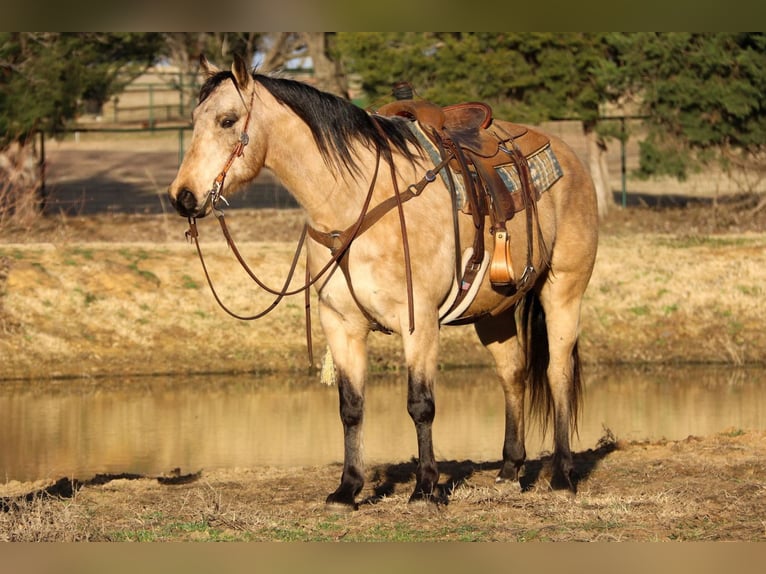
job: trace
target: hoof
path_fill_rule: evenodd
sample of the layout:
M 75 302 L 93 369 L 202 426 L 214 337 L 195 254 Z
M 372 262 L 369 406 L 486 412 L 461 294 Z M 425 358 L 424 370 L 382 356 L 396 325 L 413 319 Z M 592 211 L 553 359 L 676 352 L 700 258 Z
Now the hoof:
M 572 471 L 567 472 L 561 471 L 555 471 L 550 481 L 551 489 L 554 490 L 567 491 L 575 495 L 577 491 L 577 485 L 576 474 Z
M 325 502 L 326 509 L 335 512 L 349 512 L 358 510 L 358 505 L 355 501 L 353 496 L 343 494 L 336 491 L 328 496 Z
M 447 504 L 448 500 L 439 487 L 435 487 L 426 491 L 422 489 L 416 489 L 410 497 L 408 502 L 409 504 L 435 505 Z
M 511 463 L 504 463 L 495 480 L 496 483 L 519 482 L 522 475 L 523 463 L 518 465 Z

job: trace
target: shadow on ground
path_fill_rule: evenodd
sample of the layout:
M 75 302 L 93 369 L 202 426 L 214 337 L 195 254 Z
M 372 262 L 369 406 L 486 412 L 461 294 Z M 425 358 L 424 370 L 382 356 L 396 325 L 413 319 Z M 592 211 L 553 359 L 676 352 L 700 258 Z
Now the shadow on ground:
M 181 474 L 179 469 L 175 469 L 166 475 L 153 477 L 140 474 L 127 473 L 107 474 L 98 474 L 88 480 L 82 481 L 75 478 L 69 478 L 65 477 L 58 480 L 53 484 L 43 489 L 33 491 L 23 495 L 0 498 L 0 512 L 8 512 L 18 509 L 25 504 L 31 503 L 38 499 L 50 498 L 65 499 L 73 498 L 80 489 L 87 486 L 103 485 L 115 480 L 136 480 L 145 479 L 154 480 L 163 485 L 179 485 L 194 482 L 202 476 L 202 471 L 188 474 Z
M 451 460 L 438 462 L 442 480 L 439 486 L 441 490 L 440 501 L 447 503 L 454 490 L 462 485 L 478 471 L 499 471 L 502 465 L 502 461 L 479 463 L 470 460 L 458 461 Z M 362 502 L 362 504 L 374 504 L 386 497 L 394 494 L 398 486 L 411 482 L 414 478 L 418 462 L 414 459 L 409 462 L 375 467 L 373 480 L 380 483 L 374 490 L 374 494 Z M 612 433 L 608 432 L 599 441 L 595 448 L 573 454 L 574 470 L 574 486 L 587 479 L 600 462 L 617 449 L 617 443 Z M 526 461 L 520 483 L 522 491 L 529 491 L 542 480 L 550 477 L 553 455 L 546 455 L 539 458 Z

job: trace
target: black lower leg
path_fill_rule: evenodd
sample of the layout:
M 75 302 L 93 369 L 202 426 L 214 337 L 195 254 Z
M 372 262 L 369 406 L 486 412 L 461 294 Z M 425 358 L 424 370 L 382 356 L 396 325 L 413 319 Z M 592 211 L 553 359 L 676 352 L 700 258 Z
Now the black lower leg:
M 351 384 L 345 375 L 339 374 L 338 382 L 340 411 L 340 416 L 344 430 L 344 466 L 339 487 L 327 497 L 326 503 L 347 505 L 356 508 L 355 498 L 362 489 L 364 483 L 363 464 L 361 452 L 361 435 L 364 407 L 364 397 Z
M 517 430 L 517 422 L 514 415 L 506 415 L 506 426 L 503 450 L 503 463 L 497 478 L 498 481 L 515 481 L 519 480 L 520 472 L 526 458 L 526 452 L 523 438 Z
M 410 500 L 433 499 L 439 476 L 433 451 L 432 434 L 432 424 L 435 413 L 435 406 L 431 384 L 424 379 L 410 372 L 408 384 L 408 412 L 414 422 L 417 436 L 419 461 L 416 476 L 416 486 Z
M 555 420 L 554 441 L 554 450 L 551 488 L 576 492 L 576 479 L 574 471 L 574 464 L 569 442 L 569 422 L 568 417 L 557 416 Z

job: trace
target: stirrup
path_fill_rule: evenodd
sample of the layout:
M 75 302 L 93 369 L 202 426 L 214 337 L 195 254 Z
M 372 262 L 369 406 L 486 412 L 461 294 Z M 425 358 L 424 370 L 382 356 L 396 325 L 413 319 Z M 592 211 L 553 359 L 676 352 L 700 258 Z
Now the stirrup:
M 504 287 L 514 285 L 514 281 L 512 261 L 510 250 L 510 243 L 507 230 L 503 228 L 494 231 L 494 248 L 491 260 L 489 272 L 492 285 L 498 287 Z

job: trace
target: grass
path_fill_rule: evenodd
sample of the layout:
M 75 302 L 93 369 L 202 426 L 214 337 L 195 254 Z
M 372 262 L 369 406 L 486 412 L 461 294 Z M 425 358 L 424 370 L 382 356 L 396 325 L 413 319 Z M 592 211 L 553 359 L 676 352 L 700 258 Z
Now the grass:
M 639 317 L 649 315 L 650 309 L 648 305 L 642 305 L 638 306 L 632 307 L 628 309 L 631 313 Z
M 763 288 L 759 285 L 740 285 L 735 285 L 735 289 L 746 296 L 759 297 L 763 294 Z
M 94 258 L 94 250 L 91 248 L 89 248 L 78 246 L 69 250 L 68 253 L 74 256 L 78 256 L 85 260 L 92 261 Z
M 237 539 L 217 528 L 212 527 L 204 521 L 186 522 L 173 522 L 163 523 L 158 520 L 158 526 L 154 528 L 147 528 L 132 530 L 123 530 L 107 534 L 108 539 L 117 542 L 159 542 L 176 540 L 217 541 L 232 541 Z
M 685 249 L 701 247 L 724 248 L 762 245 L 765 240 L 761 237 L 738 237 L 707 235 L 680 235 L 682 236 L 665 237 L 661 237 L 654 239 L 653 243 L 658 246 L 667 247 L 674 249 Z
M 182 287 L 185 289 L 193 289 L 195 290 L 200 288 L 202 285 L 187 274 L 183 274 L 181 278 L 182 282 Z
M 273 313 L 258 321 L 243 323 L 222 314 L 205 283 L 204 277 L 190 245 L 182 243 L 74 243 L 61 248 L 41 248 L 39 243 L 0 248 L 12 267 L 2 297 L 5 318 L 16 322 L 28 338 L 0 341 L 9 351 L 5 372 L 43 367 L 46 372 L 65 372 L 71 363 L 72 341 L 63 336 L 72 332 L 99 333 L 97 343 L 103 347 L 89 350 L 91 372 L 106 374 L 113 368 L 112 349 L 121 348 L 123 366 L 131 363 L 156 372 L 220 369 L 216 356 L 228 356 L 227 367 L 235 371 L 263 368 L 303 368 L 306 356 L 303 305 L 299 299 L 286 299 Z M 581 353 L 589 361 L 729 361 L 737 363 L 766 362 L 766 335 L 759 326 L 766 275 L 766 251 L 751 247 L 766 242 L 763 236 L 704 236 L 700 237 L 606 236 L 602 239 L 595 270 L 583 304 Z M 246 314 L 262 309 L 273 300 L 248 281 L 223 242 L 210 242 L 207 247 L 212 279 L 221 298 L 231 309 Z M 444 364 L 486 364 L 487 358 L 471 329 L 449 329 L 441 332 Z M 261 244 L 247 243 L 248 259 L 260 261 L 266 283 L 281 283 L 295 246 L 290 243 Z M 159 341 L 170 346 L 179 338 L 166 336 L 171 326 L 208 333 L 209 353 L 193 354 L 193 346 L 156 354 L 163 364 L 149 365 L 139 340 Z M 396 338 L 371 337 L 371 369 L 399 365 L 401 348 Z M 318 323 L 316 299 L 312 302 L 314 347 L 318 361 L 325 343 Z M 681 249 L 681 247 L 713 245 L 721 249 Z

